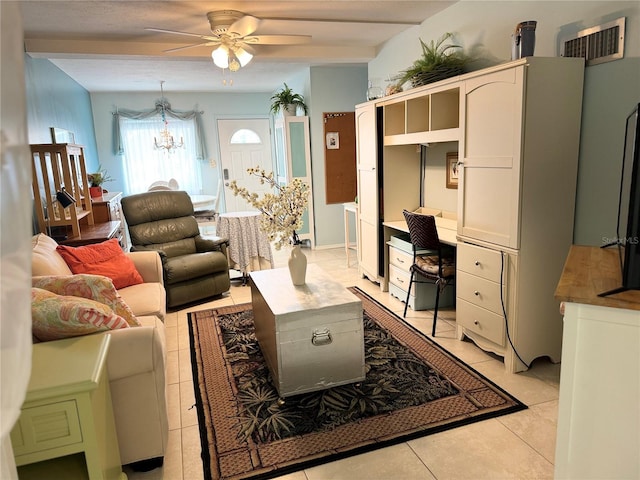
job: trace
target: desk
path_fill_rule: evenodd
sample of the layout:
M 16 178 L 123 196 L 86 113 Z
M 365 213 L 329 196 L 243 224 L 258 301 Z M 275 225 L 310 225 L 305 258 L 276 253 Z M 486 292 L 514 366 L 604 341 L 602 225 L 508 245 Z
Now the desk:
M 439 238 L 441 243 L 447 244 L 453 246 L 457 246 L 457 220 L 441 217 L 434 217 Z M 405 220 L 400 221 L 384 222 L 383 226 L 400 232 L 408 233 L 409 229 Z
M 392 236 L 399 232 L 408 233 L 409 229 L 405 220 L 395 221 L 383 222 L 384 236 L 384 277 L 381 282 L 381 290 L 385 292 L 388 291 L 389 277 L 389 248 L 388 243 Z M 435 217 L 436 225 L 440 242 L 448 245 L 457 246 L 457 220 L 443 217 Z
M 356 261 L 359 262 L 358 249 L 357 250 L 358 240 L 358 208 L 355 202 L 343 203 L 344 210 L 344 214 L 345 242 L 346 264 L 348 269 L 350 265 L 350 254 L 349 250 L 353 248 L 356 250 Z M 354 248 L 350 242 L 349 217 L 351 213 L 354 215 L 355 223 L 356 242 Z
M 216 224 L 216 236 L 229 239 L 228 253 L 230 268 L 242 272 L 245 281 L 249 272 L 273 268 L 273 259 L 271 247 L 266 234 L 260 230 L 260 212 L 254 211 L 223 213 L 219 215 Z
M 78 236 L 73 236 L 63 240 L 59 240 L 58 243 L 63 245 L 76 247 L 103 242 L 113 238 L 118 238 L 120 243 L 121 247 L 125 247 L 125 240 L 119 235 L 123 233 L 122 230 L 121 221 L 116 220 L 88 225 L 80 224 L 80 232 Z

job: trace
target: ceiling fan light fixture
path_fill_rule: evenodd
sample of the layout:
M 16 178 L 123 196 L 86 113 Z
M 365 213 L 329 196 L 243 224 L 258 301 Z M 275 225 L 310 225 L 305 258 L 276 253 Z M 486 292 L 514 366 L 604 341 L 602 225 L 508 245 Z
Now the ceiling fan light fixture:
M 234 53 L 241 66 L 244 67 L 252 60 L 253 56 L 250 52 L 241 47 L 237 47 L 234 51 Z
M 214 64 L 218 67 L 224 69 L 229 67 L 229 51 L 227 47 L 223 45 L 221 45 L 211 53 Z
M 241 67 L 241 65 L 238 59 L 235 54 L 231 51 L 229 51 L 229 55 L 228 59 L 229 69 L 231 72 L 235 72 L 239 70 Z

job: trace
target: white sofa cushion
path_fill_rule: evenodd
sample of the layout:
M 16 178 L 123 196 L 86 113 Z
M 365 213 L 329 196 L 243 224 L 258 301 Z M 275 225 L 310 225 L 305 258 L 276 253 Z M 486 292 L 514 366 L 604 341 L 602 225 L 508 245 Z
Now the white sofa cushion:
M 164 321 L 166 310 L 166 293 L 164 287 L 161 283 L 145 283 L 134 285 L 117 290 L 123 300 L 130 308 L 134 313 L 140 322 L 140 317 L 151 315 L 157 316 L 160 320 Z
M 62 257 L 56 252 L 57 242 L 51 238 L 44 234 L 39 234 L 32 237 L 32 276 L 57 275 L 72 275 L 72 272 Z

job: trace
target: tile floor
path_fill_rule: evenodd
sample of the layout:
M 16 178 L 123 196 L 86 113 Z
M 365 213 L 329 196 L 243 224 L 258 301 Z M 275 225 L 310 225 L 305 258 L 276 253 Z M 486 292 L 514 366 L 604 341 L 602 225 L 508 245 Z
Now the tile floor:
M 436 341 L 529 406 L 527 410 L 465 426 L 283 476 L 278 480 L 348 480 L 543 479 L 553 478 L 560 366 L 538 359 L 529 371 L 514 375 L 506 373 L 500 358 L 486 353 L 470 342 L 455 340 L 455 309 L 444 309 L 438 318 Z M 221 299 L 169 314 L 166 320 L 170 422 L 169 445 L 163 468 L 140 474 L 125 468 L 129 480 L 202 480 L 201 450 L 191 373 L 187 320 L 187 312 L 200 310 L 215 306 L 250 302 L 250 288 L 234 283 L 229 293 Z M 401 316 L 404 304 L 385 292 L 381 292 L 379 286 L 359 276 L 352 252 L 350 268 L 346 267 L 346 256 L 343 248 L 321 250 L 304 249 L 310 263 L 317 263 L 345 286 L 357 286 Z M 428 311 L 415 312 L 409 309 L 406 320 L 423 331 L 430 333 L 433 313 Z M 275 268 L 285 267 L 288 251 L 274 251 Z

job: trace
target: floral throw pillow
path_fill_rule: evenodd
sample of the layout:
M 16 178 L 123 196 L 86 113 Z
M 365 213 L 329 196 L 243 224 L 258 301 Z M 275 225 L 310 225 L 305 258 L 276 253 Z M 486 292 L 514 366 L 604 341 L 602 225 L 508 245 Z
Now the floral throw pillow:
M 32 335 L 41 341 L 48 341 L 122 328 L 129 328 L 128 323 L 121 317 L 117 315 L 107 306 L 96 301 L 72 296 L 61 296 L 43 289 L 32 288 L 31 293 L 32 327 Z
M 112 239 L 105 242 L 77 247 L 59 245 L 55 248 L 63 258 L 72 272 L 76 274 L 83 273 L 101 275 L 111 278 L 116 289 L 120 289 L 129 286 L 144 283 L 142 278 L 131 259 L 125 255 L 120 246 L 117 239 Z
M 140 326 L 139 322 L 129 307 L 124 301 L 116 289 L 112 281 L 107 277 L 99 275 L 83 274 L 76 275 L 44 276 L 32 277 L 32 287 L 40 288 L 54 293 L 60 295 L 80 297 L 97 301 L 106 305 L 112 309 L 115 314 L 125 319 L 130 326 Z

